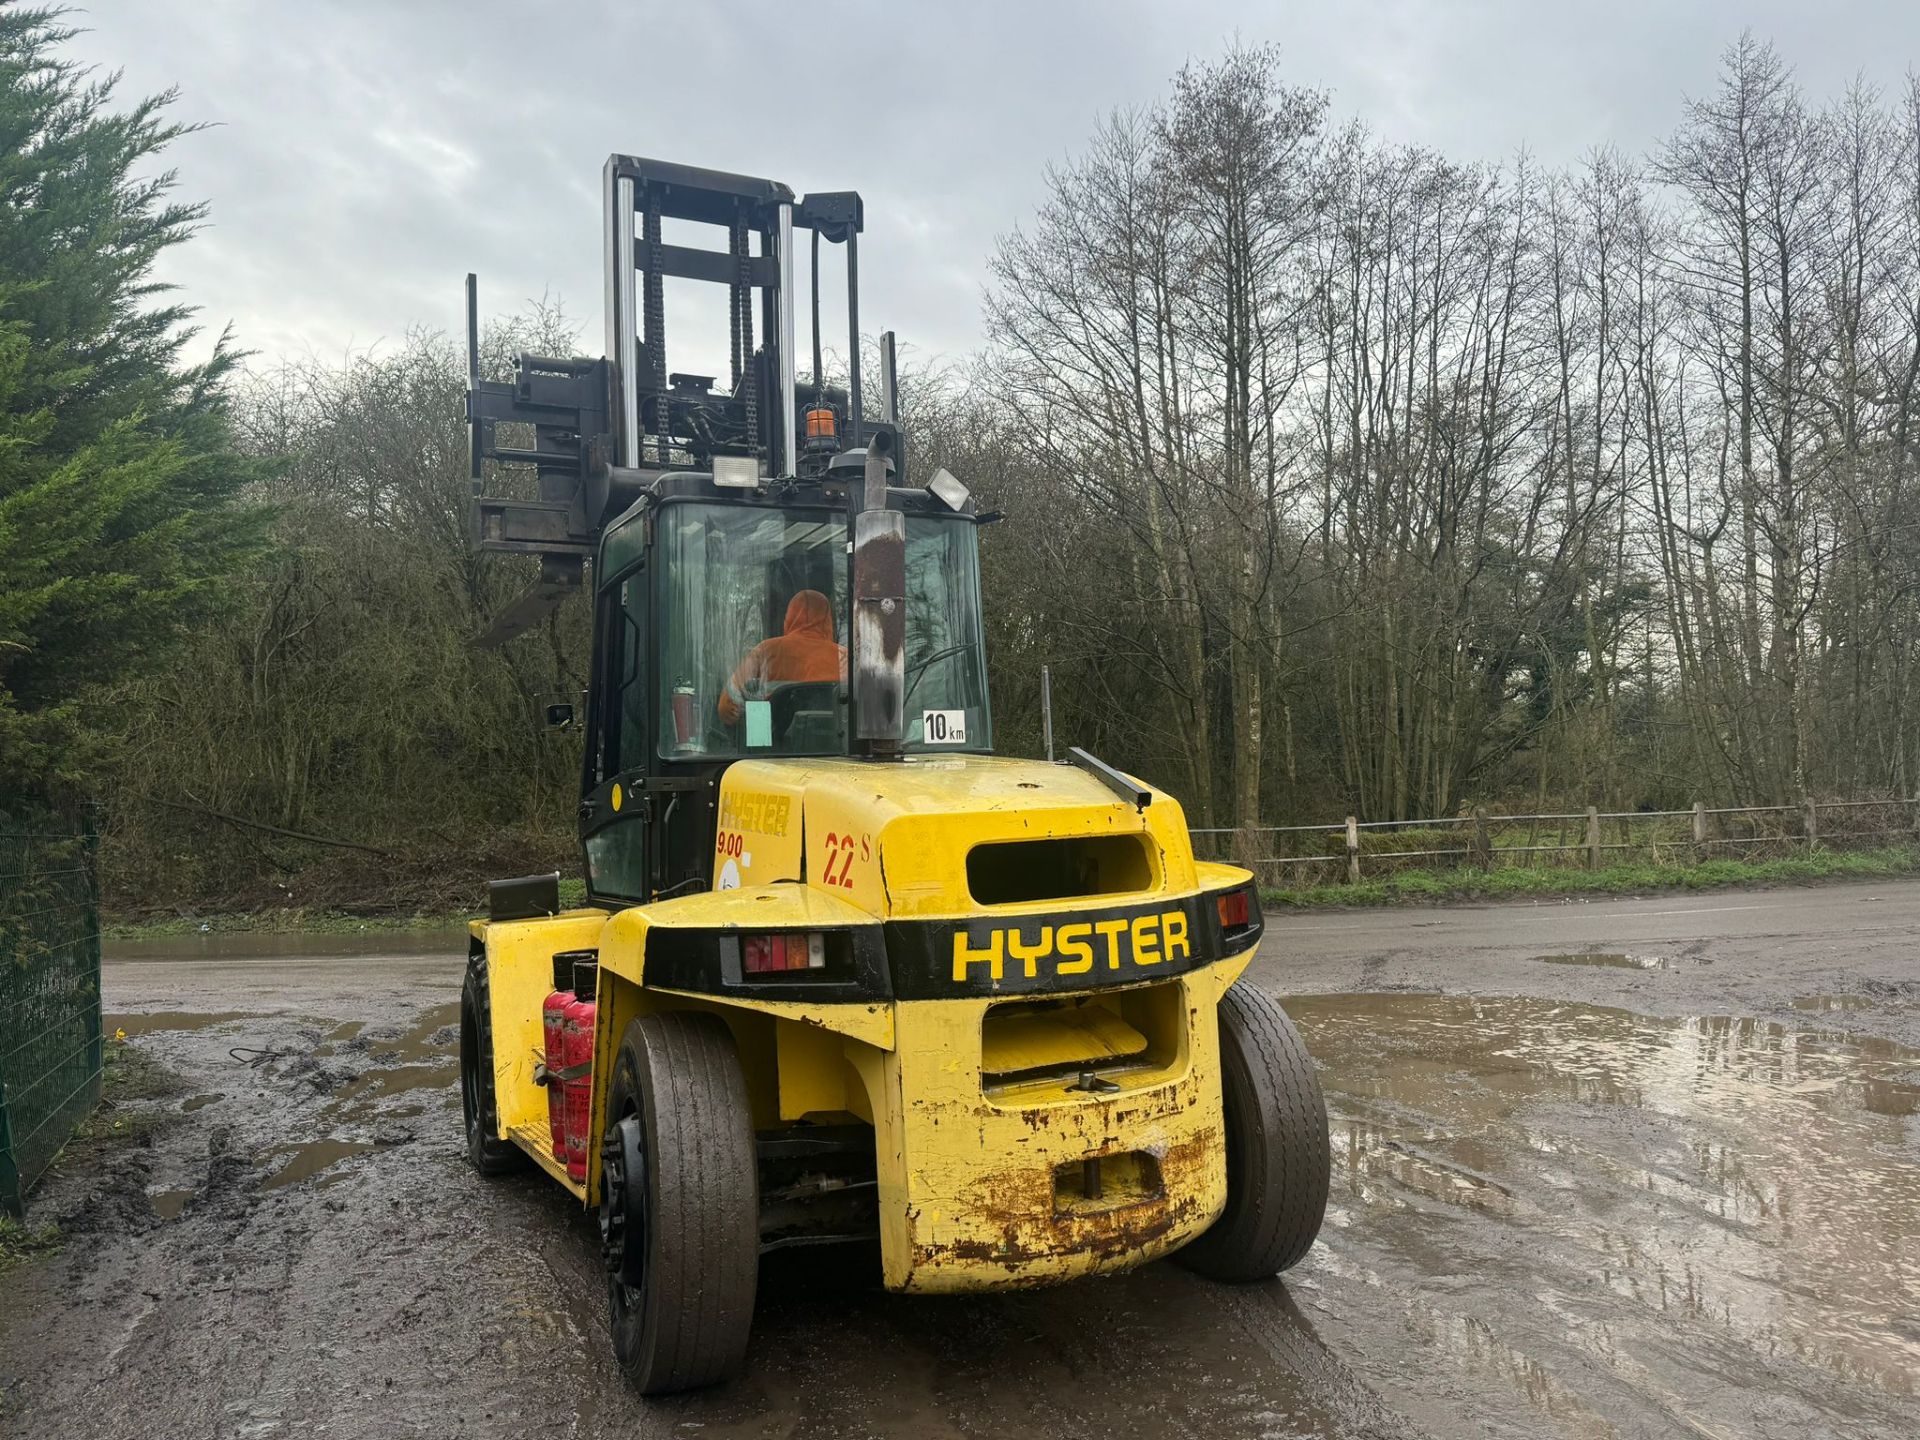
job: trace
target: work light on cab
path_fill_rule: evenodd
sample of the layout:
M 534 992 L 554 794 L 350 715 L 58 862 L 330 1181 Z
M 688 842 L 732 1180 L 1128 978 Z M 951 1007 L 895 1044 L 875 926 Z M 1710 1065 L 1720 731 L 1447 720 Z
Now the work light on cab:
M 761 481 L 760 466 L 757 460 L 749 456 L 721 456 L 712 457 L 712 482 L 717 486 L 729 488 L 750 489 L 757 488 Z

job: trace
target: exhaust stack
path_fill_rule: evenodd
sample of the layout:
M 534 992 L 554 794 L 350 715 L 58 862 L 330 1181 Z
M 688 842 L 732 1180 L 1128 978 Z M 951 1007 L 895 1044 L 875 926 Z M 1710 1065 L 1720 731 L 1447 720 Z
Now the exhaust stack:
M 901 752 L 905 679 L 905 594 L 904 571 L 905 515 L 886 508 L 888 459 L 893 444 L 891 433 L 880 431 L 870 435 L 865 457 L 862 502 L 855 518 L 853 570 L 852 673 L 855 736 L 867 756 L 897 758 Z

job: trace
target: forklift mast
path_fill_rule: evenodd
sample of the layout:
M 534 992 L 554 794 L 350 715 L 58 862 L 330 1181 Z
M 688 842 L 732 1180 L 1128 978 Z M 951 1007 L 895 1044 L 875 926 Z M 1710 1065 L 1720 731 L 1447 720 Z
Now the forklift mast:
M 479 550 L 535 556 L 541 569 L 535 583 L 494 617 L 477 643 L 496 646 L 531 628 L 582 585 L 584 570 L 605 527 L 662 476 L 678 469 L 744 478 L 747 485 L 815 476 L 869 443 L 901 465 L 891 331 L 882 337 L 884 423 L 869 421 L 862 406 L 857 243 L 865 218 L 857 192 L 826 192 L 800 198 L 779 182 L 616 154 L 602 175 L 606 354 L 600 359 L 519 354 L 511 382 L 481 378 L 476 278 L 467 276 L 468 392 L 474 544 Z M 728 389 L 717 389 L 717 377 L 669 370 L 664 283 L 669 277 L 727 286 L 730 357 Z M 849 374 L 846 388 L 828 387 L 822 370 L 818 251 L 822 241 L 846 246 Z M 812 231 L 813 379 L 804 384 L 795 376 L 795 230 Z M 668 242 L 662 236 L 667 221 L 696 223 L 725 233 L 724 250 Z M 513 494 L 487 495 L 482 478 L 488 459 L 534 481 L 509 482 Z M 804 437 L 799 408 L 809 411 Z

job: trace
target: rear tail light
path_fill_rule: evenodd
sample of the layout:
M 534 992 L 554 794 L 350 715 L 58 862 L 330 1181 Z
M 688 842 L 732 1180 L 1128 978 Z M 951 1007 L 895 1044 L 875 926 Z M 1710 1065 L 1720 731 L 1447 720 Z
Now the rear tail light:
M 1216 896 L 1219 919 L 1224 930 L 1244 927 L 1250 923 L 1250 905 L 1249 892 L 1245 889 L 1239 889 Z
M 744 935 L 742 942 L 742 968 L 746 973 L 755 974 L 801 970 L 816 970 L 825 968 L 825 936 L 819 932 Z

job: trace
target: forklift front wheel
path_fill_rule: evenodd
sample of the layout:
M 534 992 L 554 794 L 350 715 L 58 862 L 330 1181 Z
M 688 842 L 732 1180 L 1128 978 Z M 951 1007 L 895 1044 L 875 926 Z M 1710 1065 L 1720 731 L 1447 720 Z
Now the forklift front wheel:
M 460 1065 L 464 1129 L 469 1159 L 477 1171 L 486 1176 L 506 1174 L 524 1168 L 528 1159 L 512 1142 L 499 1137 L 495 1088 L 491 1017 L 485 956 L 481 955 L 471 959 L 463 988 L 460 1028 Z
M 663 1011 L 629 1023 L 617 1054 L 608 1093 L 602 1156 L 601 1232 L 607 1267 L 614 1351 L 625 1373 L 642 1393 L 652 1395 L 694 1389 L 733 1377 L 744 1364 L 756 1294 L 759 1245 L 759 1210 L 755 1142 L 746 1087 L 733 1037 L 724 1022 L 712 1014 Z
M 1229 989 L 1218 1006 L 1228 1198 L 1225 1210 L 1210 1229 L 1175 1255 L 1183 1264 L 1207 1278 L 1238 1283 L 1268 1278 L 1298 1262 L 1307 1253 L 1322 1224 L 1330 1183 L 1330 1145 L 1324 1101 L 1312 1060 L 1295 1027 L 1275 999 L 1244 982 Z

